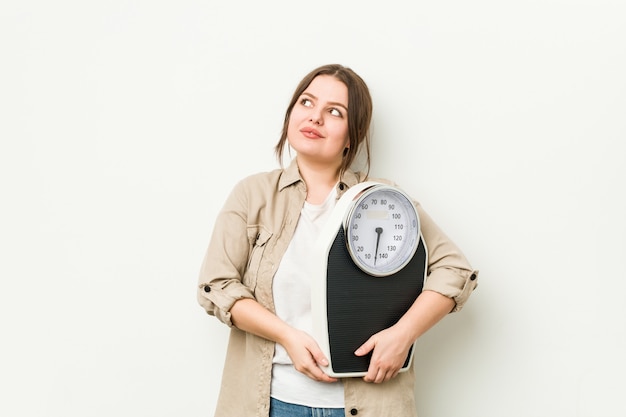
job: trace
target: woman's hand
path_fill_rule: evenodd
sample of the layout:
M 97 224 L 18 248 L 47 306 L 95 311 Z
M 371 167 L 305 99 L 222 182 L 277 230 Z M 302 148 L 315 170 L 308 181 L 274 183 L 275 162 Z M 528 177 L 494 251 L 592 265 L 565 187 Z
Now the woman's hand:
M 290 326 L 253 299 L 245 298 L 236 301 L 230 310 L 233 324 L 240 329 L 281 344 L 286 350 L 293 362 L 295 369 L 313 379 L 317 381 L 328 382 L 334 382 L 338 380 L 325 374 L 319 366 L 328 366 L 328 361 L 314 339 L 305 332 Z
M 455 304 L 454 300 L 436 292 L 426 290 L 421 293 L 410 308 L 396 324 L 371 336 L 366 342 L 355 351 L 356 356 L 363 356 L 372 351 L 372 356 L 367 374 L 363 377 L 365 381 L 379 383 L 389 380 L 396 376 L 406 360 L 411 345 L 423 334 L 443 318 L 453 309 Z
M 338 380 L 331 377 L 324 373 L 320 366 L 328 366 L 328 361 L 314 339 L 305 332 L 292 327 L 279 342 L 283 345 L 290 357 L 296 370 L 314 380 L 324 382 L 334 382 Z
M 404 364 L 413 341 L 406 336 L 406 332 L 401 331 L 397 326 L 392 326 L 373 335 L 362 345 L 355 351 L 355 355 L 362 356 L 372 352 L 372 354 L 367 374 L 362 378 L 367 382 L 381 383 L 389 380 L 396 376 Z

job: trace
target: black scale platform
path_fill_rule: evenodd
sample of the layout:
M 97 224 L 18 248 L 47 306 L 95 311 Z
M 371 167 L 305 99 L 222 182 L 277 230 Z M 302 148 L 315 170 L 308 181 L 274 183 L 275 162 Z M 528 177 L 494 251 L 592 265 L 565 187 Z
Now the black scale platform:
M 353 263 L 347 250 L 343 228 L 341 227 L 328 254 L 326 295 L 327 299 L 327 316 L 329 343 L 332 369 L 335 373 L 366 373 L 371 356 L 358 357 L 353 352 L 372 335 L 393 325 L 408 310 L 422 290 L 423 286 L 427 261 L 427 254 L 421 238 L 416 252 L 409 264 L 395 274 L 384 277 L 374 277 L 362 271 Z M 412 348 L 403 367 L 409 366 L 412 353 Z

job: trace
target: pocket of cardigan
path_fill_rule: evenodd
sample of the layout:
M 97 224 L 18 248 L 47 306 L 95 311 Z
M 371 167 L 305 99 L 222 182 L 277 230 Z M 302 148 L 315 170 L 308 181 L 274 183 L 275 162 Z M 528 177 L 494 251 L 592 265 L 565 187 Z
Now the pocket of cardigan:
M 248 265 L 243 277 L 243 284 L 245 285 L 253 291 L 255 291 L 258 273 L 266 246 L 267 243 L 272 236 L 272 233 L 260 225 L 256 225 L 247 227 L 247 233 L 250 246 Z

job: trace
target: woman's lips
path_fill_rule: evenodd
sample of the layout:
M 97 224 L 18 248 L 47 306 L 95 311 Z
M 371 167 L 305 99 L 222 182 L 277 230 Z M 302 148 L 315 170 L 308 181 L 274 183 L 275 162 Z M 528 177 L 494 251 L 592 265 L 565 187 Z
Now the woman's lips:
M 315 139 L 322 138 L 322 137 L 321 133 L 316 130 L 312 128 L 304 128 L 299 131 L 307 138 Z

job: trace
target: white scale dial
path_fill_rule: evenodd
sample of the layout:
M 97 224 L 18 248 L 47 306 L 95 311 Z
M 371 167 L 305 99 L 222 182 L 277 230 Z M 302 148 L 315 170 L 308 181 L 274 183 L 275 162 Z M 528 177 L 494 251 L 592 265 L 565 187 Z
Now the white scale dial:
M 397 188 L 385 185 L 378 185 L 364 191 L 355 203 L 349 213 L 344 224 L 348 250 L 353 260 L 359 268 L 371 275 L 380 277 L 391 275 L 403 268 L 412 258 L 418 246 L 420 233 L 419 219 L 415 208 L 409 197 Z

